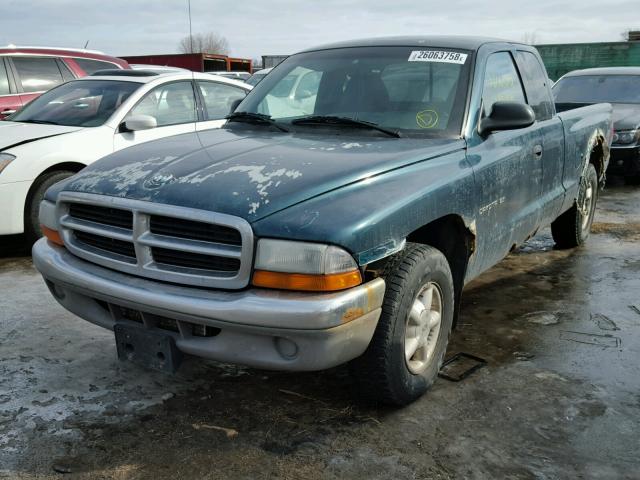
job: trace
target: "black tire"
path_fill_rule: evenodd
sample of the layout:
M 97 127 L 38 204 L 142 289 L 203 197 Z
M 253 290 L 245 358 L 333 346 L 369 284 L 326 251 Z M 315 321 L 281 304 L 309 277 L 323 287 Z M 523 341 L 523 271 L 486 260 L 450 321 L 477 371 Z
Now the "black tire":
M 454 290 L 452 276 L 448 262 L 440 251 L 430 246 L 408 243 L 405 249 L 390 260 L 384 273 L 386 289 L 381 316 L 372 340 L 364 354 L 350 363 L 351 372 L 362 396 L 370 402 L 400 406 L 408 404 L 423 395 L 435 381 L 444 357 L 453 321 L 454 309 Z M 419 373 L 412 372 L 405 357 L 405 335 L 410 311 L 418 294 L 426 284 L 433 284 L 439 288 L 441 304 L 440 326 L 430 360 L 425 363 L 426 367 Z
M 563 249 L 576 247 L 584 244 L 590 233 L 596 206 L 598 194 L 598 177 L 594 166 L 589 164 L 580 184 L 577 201 L 572 207 L 557 218 L 551 225 L 552 235 L 557 247 Z M 591 197 L 587 198 L 587 194 L 589 187 L 591 190 Z
M 45 193 L 49 187 L 75 174 L 75 172 L 69 171 L 53 171 L 42 175 L 35 180 L 25 205 L 24 216 L 24 224 L 25 236 L 28 243 L 32 244 L 42 236 L 39 220 L 39 206 L 44 197 Z

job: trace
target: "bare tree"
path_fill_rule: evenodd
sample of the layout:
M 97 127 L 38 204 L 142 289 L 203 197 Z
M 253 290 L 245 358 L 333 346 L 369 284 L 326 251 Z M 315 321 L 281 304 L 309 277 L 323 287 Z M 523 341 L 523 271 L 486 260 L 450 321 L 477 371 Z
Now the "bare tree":
M 533 31 L 534 32 L 527 32 L 523 33 L 522 38 L 522 40 L 524 44 L 533 45 L 537 44 L 539 42 L 539 38 L 537 32 Z
M 182 38 L 179 43 L 178 47 L 179 53 L 206 53 L 228 55 L 230 51 L 229 43 L 225 37 L 210 31 L 209 33 L 203 34 L 195 34 Z

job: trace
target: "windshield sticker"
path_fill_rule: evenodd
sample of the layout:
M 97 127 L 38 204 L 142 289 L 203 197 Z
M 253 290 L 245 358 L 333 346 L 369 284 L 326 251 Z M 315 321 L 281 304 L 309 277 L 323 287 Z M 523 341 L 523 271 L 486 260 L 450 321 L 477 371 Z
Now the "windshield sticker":
M 438 123 L 439 119 L 438 113 L 434 110 L 424 110 L 416 113 L 416 122 L 419 128 L 424 129 L 428 129 L 436 127 Z
M 430 50 L 424 51 L 412 51 L 409 57 L 408 61 L 413 62 L 417 61 L 430 62 L 444 63 L 465 64 L 468 55 L 464 53 L 450 51 Z

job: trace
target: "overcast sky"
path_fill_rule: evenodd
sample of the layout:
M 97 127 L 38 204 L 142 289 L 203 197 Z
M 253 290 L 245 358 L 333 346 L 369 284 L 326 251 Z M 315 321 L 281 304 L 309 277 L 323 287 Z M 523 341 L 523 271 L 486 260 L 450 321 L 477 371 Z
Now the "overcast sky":
M 453 0 L 449 1 L 411 0 L 192 0 L 193 33 L 213 31 L 226 36 L 234 56 L 255 58 L 265 54 L 289 54 L 310 46 L 347 39 L 376 36 L 416 34 L 468 34 L 494 36 L 521 41 L 525 34 L 535 34 L 537 43 L 562 43 L 600 41 L 621 41 L 621 32 L 633 28 L 640 29 L 640 18 L 637 13 L 638 0 L 532 0 L 525 2 L 510 0 Z M 188 34 L 187 0 L 0 0 L 0 44 L 82 47 L 88 40 L 90 49 L 97 49 L 113 55 L 128 55 L 176 52 L 179 40 Z M 639 24 L 629 24 L 634 17 Z

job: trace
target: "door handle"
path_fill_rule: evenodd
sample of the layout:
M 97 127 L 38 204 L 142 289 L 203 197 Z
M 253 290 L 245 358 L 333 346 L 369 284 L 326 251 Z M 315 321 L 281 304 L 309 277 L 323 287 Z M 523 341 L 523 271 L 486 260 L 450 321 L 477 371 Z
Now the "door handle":
M 539 145 L 535 145 L 533 149 L 533 152 L 535 156 L 540 157 L 542 156 L 543 150 L 542 146 L 538 144 Z
M 12 114 L 16 112 L 16 110 L 7 109 L 7 110 L 0 111 L 0 115 L 2 115 L 7 116 Z

